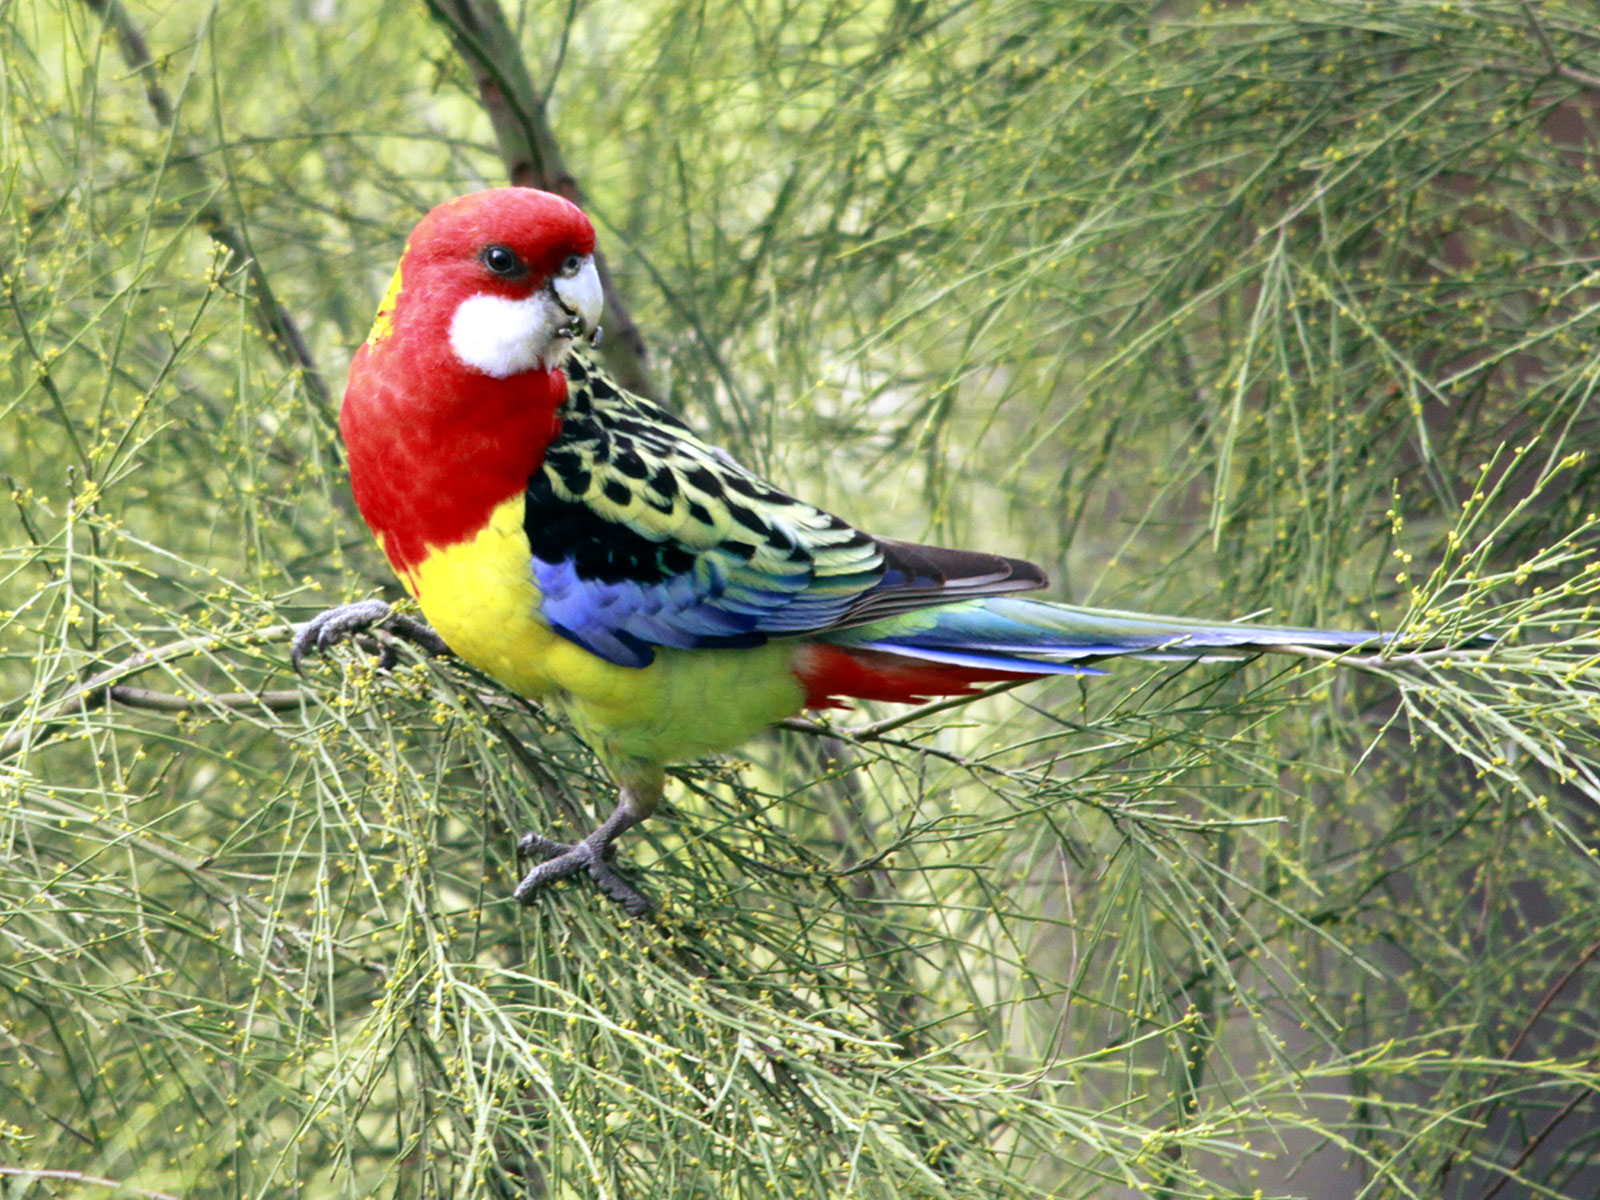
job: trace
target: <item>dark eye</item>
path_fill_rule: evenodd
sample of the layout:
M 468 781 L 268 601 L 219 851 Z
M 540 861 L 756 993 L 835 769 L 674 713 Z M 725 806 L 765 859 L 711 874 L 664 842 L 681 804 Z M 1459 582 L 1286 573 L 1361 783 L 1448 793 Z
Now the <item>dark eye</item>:
M 584 257 L 573 253 L 565 259 L 560 267 L 559 274 L 564 277 L 570 277 L 576 275 L 582 267 L 584 262 Z
M 492 244 L 485 247 L 480 253 L 479 258 L 491 272 L 497 275 L 511 277 L 523 274 L 526 270 L 525 265 L 515 252 L 503 245 Z

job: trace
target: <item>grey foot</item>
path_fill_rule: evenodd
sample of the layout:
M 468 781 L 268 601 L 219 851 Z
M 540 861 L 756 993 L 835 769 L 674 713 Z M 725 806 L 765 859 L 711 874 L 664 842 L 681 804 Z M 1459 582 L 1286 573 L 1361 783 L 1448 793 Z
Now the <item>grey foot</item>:
M 431 655 L 448 654 L 448 647 L 435 631 L 423 621 L 394 611 L 388 603 L 373 598 L 335 607 L 317 615 L 297 631 L 291 644 L 291 664 L 298 674 L 301 670 L 301 659 L 309 652 L 321 653 L 339 642 L 375 628 L 411 642 Z M 395 665 L 397 654 L 392 640 L 382 639 L 379 655 L 379 668 L 388 669 Z
M 547 885 L 586 870 L 604 895 L 618 903 L 632 916 L 642 916 L 653 907 L 644 896 L 624 880 L 609 864 L 615 848 L 611 839 L 600 840 L 595 833 L 576 843 L 558 842 L 532 832 L 523 835 L 516 846 L 519 860 L 532 857 L 542 860 L 525 875 L 512 894 L 523 905 L 530 904 L 535 893 Z

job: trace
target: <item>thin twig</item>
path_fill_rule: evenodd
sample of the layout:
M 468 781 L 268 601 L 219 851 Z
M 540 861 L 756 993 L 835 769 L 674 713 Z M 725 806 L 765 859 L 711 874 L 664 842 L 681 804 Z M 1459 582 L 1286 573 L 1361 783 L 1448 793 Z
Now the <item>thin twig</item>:
M 1513 1057 L 1533 1028 L 1556 998 L 1582 969 L 1600 953 L 1600 940 L 1596 940 L 1583 950 L 1576 961 L 1547 991 L 1504 1054 L 1508 1060 Z
M 1496 1168 L 1500 1173 L 1498 1180 L 1480 1195 L 1479 1200 L 1492 1200 L 1515 1175 L 1554 1129 L 1575 1111 L 1579 1104 L 1595 1092 L 1591 1087 L 1581 1087 L 1563 1108 L 1551 1117 L 1549 1121 L 1527 1141 L 1517 1159 L 1505 1168 Z
M 925 704 L 904 713 L 863 726 L 840 728 L 799 717 L 787 718 L 776 723 L 776 727 L 812 736 L 846 739 L 852 742 L 887 740 L 883 735 L 893 730 L 943 711 L 964 706 L 1036 680 L 1024 679 L 1004 682 L 976 691 Z
M 1359 655 L 1344 651 L 1330 651 L 1312 647 L 1290 646 L 1272 646 L 1263 652 L 1285 653 L 1382 675 L 1397 667 L 1486 661 L 1490 655 L 1483 649 L 1446 648 L 1388 655 Z
M 1585 948 L 1567 971 L 1550 986 L 1501 1057 L 1509 1061 L 1513 1058 L 1533 1029 L 1574 977 L 1600 953 L 1600 939 Z M 1507 1168 L 1502 1168 L 1503 1173 L 1497 1183 L 1483 1193 L 1479 1200 L 1491 1200 L 1522 1165 L 1540 1142 L 1575 1106 L 1576 1101 L 1563 1110 L 1525 1145 L 1522 1155 Z M 1460 1149 L 1471 1130 L 1477 1128 L 1490 1106 L 1490 1101 L 1483 1101 L 1464 1124 L 1455 1144 Z M 1442 1189 L 1449 1176 L 1457 1155 L 1451 1152 L 1437 1170 L 1436 1179 Z M 1482 1090 L 1491 1094 L 1497 1090 L 1503 1077 L 1502 1072 L 1486 1084 Z
M 248 274 L 257 322 L 275 356 L 286 366 L 298 370 L 313 401 L 313 408 L 329 428 L 337 428 L 329 389 L 293 317 L 277 298 L 242 226 L 230 220 L 214 200 L 208 200 L 197 210 L 196 218 L 211 240 L 229 252 Z M 112 30 L 126 65 L 144 79 L 147 102 L 159 126 L 170 131 L 175 126 L 176 109 L 159 80 L 158 71 L 144 37 L 119 0 L 83 0 Z M 171 158 L 195 177 L 194 193 L 201 194 L 216 190 L 205 176 L 198 153 L 190 152 Z
M 133 654 L 72 687 L 54 704 L 47 715 L 29 722 L 0 741 L 0 761 L 8 758 L 69 717 L 85 710 L 101 707 L 111 698 L 112 686 L 121 680 L 156 665 L 224 646 L 239 646 L 284 639 L 291 636 L 300 626 L 281 624 L 252 630 L 187 638 Z
M 928 703 L 904 713 L 855 729 L 845 731 L 846 735 L 861 740 L 874 740 L 891 731 L 938 713 L 970 704 L 1006 692 L 1026 683 L 1040 681 L 1034 678 L 1003 681 L 967 694 Z
M 1544 51 L 1548 65 L 1552 73 L 1559 72 L 1561 64 L 1553 44 L 1547 33 L 1528 0 L 1520 0 L 1520 5 L 1531 28 Z
M 143 1189 L 127 1183 L 68 1169 L 9 1167 L 0 1166 L 0 1175 L 33 1179 L 56 1179 L 109 1188 L 127 1192 L 152 1200 L 181 1200 L 168 1193 Z
M 1562 62 L 1548 33 L 1529 0 L 1519 0 L 1528 24 L 1541 46 L 1546 61 L 1547 75 L 1558 77 L 1592 91 L 1600 92 L 1600 76 L 1568 65 Z M 1497 64 L 1497 68 L 1510 72 L 1524 73 L 1526 69 L 1510 64 Z
M 143 835 L 125 831 L 110 835 L 106 843 L 131 846 L 181 872 L 222 903 L 247 912 L 268 928 L 277 930 L 276 937 L 292 940 L 302 946 L 331 945 L 332 952 L 347 963 L 373 974 L 386 975 L 388 968 L 375 960 L 364 958 L 336 943 L 329 943 L 324 934 L 313 934 L 285 920 L 283 914 L 249 895 L 227 887 L 211 869 L 215 860 L 211 855 L 198 860 L 188 858 Z M 30 790 L 25 793 L 30 803 L 89 827 L 102 827 L 104 822 L 101 816 L 55 795 Z

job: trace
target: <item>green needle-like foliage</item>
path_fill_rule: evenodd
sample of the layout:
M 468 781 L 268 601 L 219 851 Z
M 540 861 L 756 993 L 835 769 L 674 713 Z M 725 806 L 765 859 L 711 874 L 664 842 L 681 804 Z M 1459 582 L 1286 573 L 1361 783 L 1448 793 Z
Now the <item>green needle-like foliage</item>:
M 583 188 L 663 401 L 783 484 L 880 533 L 1023 554 L 1050 565 L 1059 597 L 1124 608 L 1398 631 L 1386 657 L 1114 666 L 1109 676 L 999 689 L 970 705 L 828 714 L 751 745 L 748 760 L 688 764 L 618 859 L 661 909 L 630 921 L 580 879 L 512 904 L 517 832 L 578 833 L 611 805 L 611 784 L 570 730 L 456 663 L 341 648 L 298 680 L 286 666 L 289 625 L 337 601 L 398 591 L 349 502 L 334 423 L 343 376 L 415 218 L 442 198 L 507 178 L 477 59 L 452 22 L 472 3 L 29 0 L 0 6 L 0 781 L 0 1197 L 1317 1197 L 1594 1197 L 1600 1183 L 1600 131 L 1600 47 L 1592 5 L 1564 0 L 731 4 L 609 0 L 505 10 L 542 107 L 525 111 Z

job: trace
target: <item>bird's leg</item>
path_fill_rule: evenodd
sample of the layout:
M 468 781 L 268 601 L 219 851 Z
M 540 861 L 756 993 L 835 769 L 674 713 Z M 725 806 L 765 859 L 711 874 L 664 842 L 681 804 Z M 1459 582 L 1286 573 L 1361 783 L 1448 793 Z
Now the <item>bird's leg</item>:
M 615 872 L 609 863 L 614 851 L 613 841 L 622 833 L 648 816 L 655 804 L 646 802 L 629 787 L 623 786 L 617 807 L 606 821 L 581 840 L 574 843 L 555 842 L 534 832 L 525 833 L 517 844 L 518 858 L 536 857 L 543 860 L 525 875 L 514 891 L 515 898 L 526 906 L 537 891 L 549 884 L 584 870 L 588 871 L 603 894 L 620 904 L 630 915 L 639 916 L 651 909 L 650 902 Z
M 443 639 L 422 620 L 394 610 L 388 603 L 376 598 L 337 606 L 318 614 L 297 631 L 291 644 L 291 662 L 296 672 L 301 671 L 301 660 L 308 651 L 323 652 L 339 642 L 371 629 L 378 628 L 411 642 L 432 656 L 446 654 L 450 650 Z M 385 641 L 379 653 L 379 667 L 385 669 L 394 666 L 396 656 L 393 644 Z

